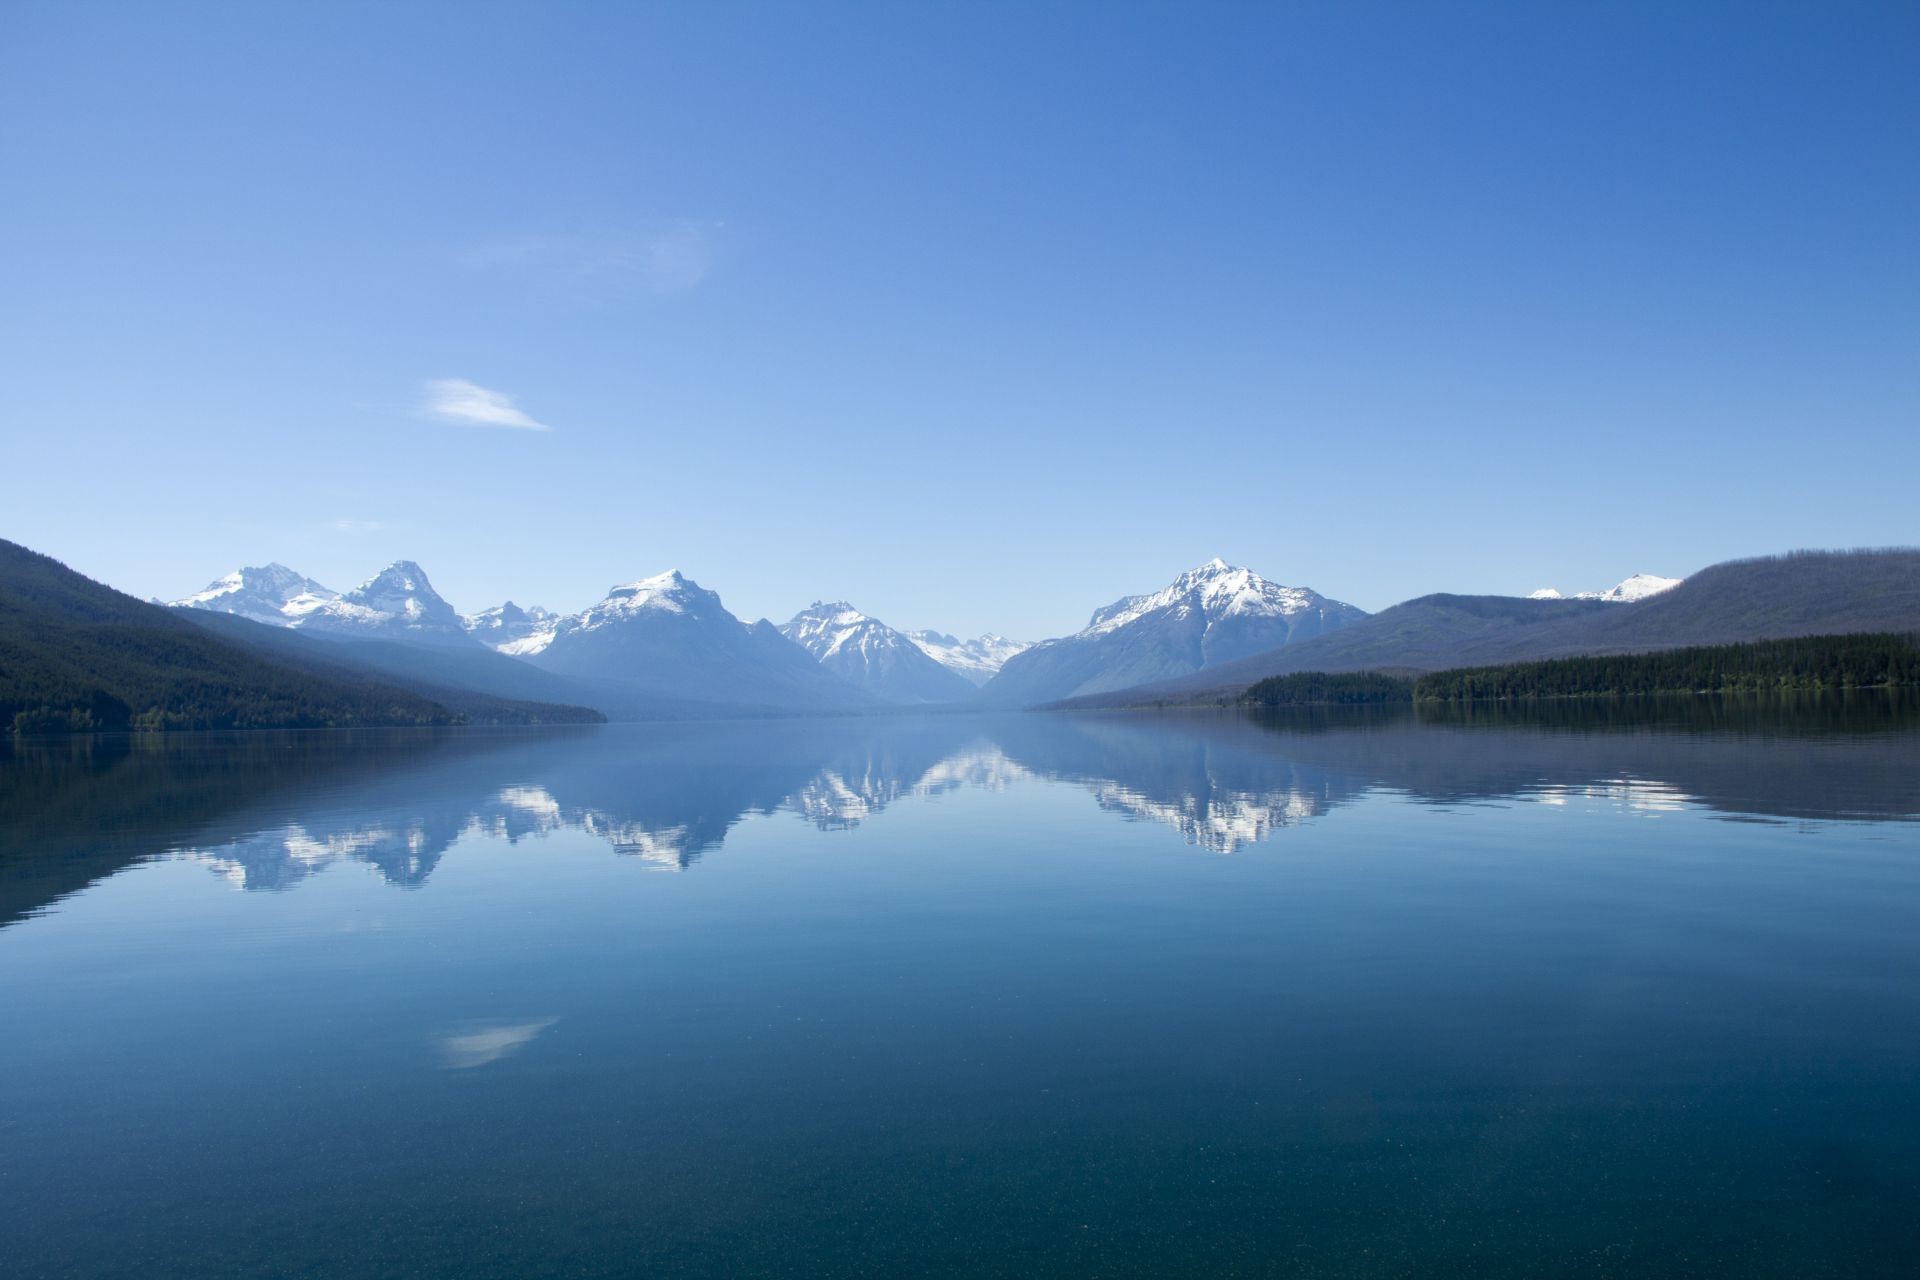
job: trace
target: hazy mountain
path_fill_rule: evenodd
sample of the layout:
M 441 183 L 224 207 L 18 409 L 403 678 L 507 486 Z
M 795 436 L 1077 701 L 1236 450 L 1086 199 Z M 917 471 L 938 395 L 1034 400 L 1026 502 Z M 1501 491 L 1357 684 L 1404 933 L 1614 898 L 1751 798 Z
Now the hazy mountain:
M 1366 617 L 1363 611 L 1307 589 L 1277 585 L 1250 571 L 1214 560 L 1186 573 L 1158 592 L 1125 598 L 1095 612 L 1086 628 L 1070 637 L 1043 642 L 1009 658 L 982 692 L 982 699 L 1001 706 L 1027 706 L 1163 680 L 1337 630 Z
M 289 625 L 321 605 L 338 597 L 337 593 L 281 564 L 271 563 L 265 566 L 247 566 L 223 576 L 198 593 L 170 602 L 174 607 L 189 607 L 229 613 L 274 625 Z
M 1510 597 L 1431 595 L 1394 606 L 1339 632 L 1182 677 L 1090 700 L 1097 705 L 1123 705 L 1236 692 L 1267 676 L 1303 671 L 1430 670 L 1577 655 L 1637 651 L 1805 635 L 1920 631 L 1920 550 L 1806 553 L 1717 564 L 1626 608 L 1600 599 L 1522 599 Z
M 629 687 L 679 698 L 756 710 L 868 710 L 884 703 L 830 672 L 765 619 L 748 626 L 725 609 L 718 595 L 672 571 L 611 589 L 602 601 L 580 614 L 562 619 L 540 644 L 530 638 L 523 657 L 541 668 L 569 675 L 616 681 Z
M 1030 642 L 1014 641 L 993 633 L 986 633 L 974 639 L 963 641 L 952 635 L 930 630 L 919 630 L 907 633 L 908 638 L 941 665 L 961 676 L 974 686 L 983 686 L 997 674 L 1009 658 L 1031 647 Z
M 513 654 L 543 648 L 560 621 L 560 616 L 538 606 L 522 608 L 510 600 L 500 605 L 462 618 L 462 622 L 469 635 L 499 652 Z
M 290 665 L 385 682 L 445 705 L 475 724 L 575 723 L 600 719 L 632 719 L 689 714 L 687 708 L 634 698 L 621 690 L 544 672 L 476 645 L 423 644 L 406 640 L 368 639 L 361 636 L 272 625 L 207 611 L 187 610 L 178 615 L 224 639 Z
M 929 655 L 908 636 L 842 602 L 816 602 L 779 629 L 784 636 L 813 656 L 822 666 L 858 688 L 897 704 L 956 703 L 974 696 L 976 686 Z

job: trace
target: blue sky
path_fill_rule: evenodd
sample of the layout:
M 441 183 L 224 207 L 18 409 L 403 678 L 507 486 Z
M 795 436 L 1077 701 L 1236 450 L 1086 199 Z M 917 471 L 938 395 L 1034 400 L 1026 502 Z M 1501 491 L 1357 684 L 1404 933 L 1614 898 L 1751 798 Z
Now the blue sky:
M 138 595 L 181 595 L 236 564 L 280 560 L 343 589 L 395 558 L 416 558 L 455 604 L 588 605 L 608 584 L 679 566 L 751 619 L 842 596 L 897 625 L 1042 637 L 1214 555 L 1373 609 L 1428 591 L 1580 590 L 1755 552 L 1920 541 L 1920 5 L 1844 5 L 240 5 L 15 3 L 0 7 L 0 434 L 8 483 L 1 532 Z

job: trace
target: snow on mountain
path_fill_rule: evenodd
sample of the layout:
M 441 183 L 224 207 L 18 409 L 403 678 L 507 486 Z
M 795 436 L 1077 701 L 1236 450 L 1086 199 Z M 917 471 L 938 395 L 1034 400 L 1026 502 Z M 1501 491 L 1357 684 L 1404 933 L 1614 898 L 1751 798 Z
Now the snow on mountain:
M 257 622 L 346 638 L 395 639 L 464 644 L 468 640 L 466 627 L 454 608 L 434 591 L 420 567 L 411 561 L 397 561 L 349 593 L 340 594 L 279 564 L 243 568 L 218 580 L 203 591 L 170 603 L 175 607 L 196 608 L 236 614 Z
M 1597 600 L 1618 603 L 1632 603 L 1662 593 L 1680 585 L 1684 580 L 1680 578 L 1669 578 L 1646 574 L 1635 574 L 1607 590 L 1578 592 L 1571 598 L 1582 600 Z M 1568 598 L 1555 588 L 1547 587 L 1530 592 L 1527 599 L 1554 600 Z
M 976 686 L 984 686 L 1013 655 L 1032 647 L 1030 643 L 1010 640 L 993 633 L 986 633 L 975 639 L 962 641 L 952 635 L 929 630 L 906 632 L 909 639 L 935 660 Z
M 1363 611 L 1305 588 L 1278 585 L 1250 571 L 1216 559 L 1185 573 L 1159 592 L 1125 598 L 1094 612 L 1087 627 L 1074 635 L 1041 643 L 1011 657 L 983 691 L 983 698 L 1000 705 L 1027 706 L 1085 694 L 1105 692 L 1171 678 L 1338 629 L 1366 616 Z
M 1629 603 L 1639 601 L 1672 589 L 1680 585 L 1684 579 L 1663 577 L 1646 574 L 1635 574 L 1604 592 L 1592 593 L 1581 593 L 1575 598 Z
M 350 638 L 415 640 L 436 643 L 464 643 L 470 640 L 464 622 L 454 607 L 435 591 L 418 563 L 398 560 L 351 591 L 322 603 L 291 623 L 300 629 Z
M 880 700 L 833 674 L 766 620 L 748 625 L 727 611 L 718 596 L 675 570 L 611 588 L 605 598 L 582 613 L 561 619 L 547 632 L 536 632 L 520 642 L 519 655 L 539 666 L 565 674 L 618 681 L 634 689 L 745 708 L 795 710 L 855 709 L 882 705 Z
M 326 602 L 337 598 L 337 593 L 281 564 L 271 563 L 265 566 L 244 567 L 222 577 L 198 593 L 170 602 L 173 607 L 189 607 L 233 614 L 270 625 L 288 625 Z
M 508 600 L 500 605 L 462 618 L 463 625 L 471 636 L 500 652 L 515 655 L 537 652 L 549 643 L 561 616 L 538 606 L 523 608 Z
M 816 602 L 780 628 L 782 634 L 814 657 L 822 666 L 857 687 L 890 701 L 904 703 L 951 703 L 971 697 L 976 686 L 929 655 L 908 636 L 842 602 Z

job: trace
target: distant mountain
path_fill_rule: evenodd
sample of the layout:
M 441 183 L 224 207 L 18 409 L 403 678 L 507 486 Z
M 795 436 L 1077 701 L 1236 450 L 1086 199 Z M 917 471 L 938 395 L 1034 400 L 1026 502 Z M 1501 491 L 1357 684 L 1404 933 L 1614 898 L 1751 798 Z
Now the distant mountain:
M 466 625 L 451 605 L 435 592 L 422 569 L 413 561 L 396 561 L 349 593 L 340 594 L 279 564 L 240 569 L 217 580 L 202 591 L 172 602 L 173 606 L 234 614 L 258 622 L 359 639 L 389 639 L 441 645 L 465 645 L 471 642 Z
M 289 625 L 321 605 L 338 598 L 337 593 L 281 564 L 271 563 L 265 566 L 244 567 L 220 578 L 199 593 L 171 602 L 175 607 L 189 607 L 233 614 L 273 625 Z
M 1510 597 L 1431 595 L 1396 605 L 1339 632 L 1178 678 L 1083 701 L 1088 705 L 1129 705 L 1234 693 L 1265 677 L 1304 671 L 1427 671 L 1568 656 L 1641 651 L 1808 635 L 1920 631 L 1920 550 L 1810 552 L 1718 564 L 1625 608 L 1601 599 L 1522 599 Z
M 209 634 L 178 614 L 105 587 L 45 556 L 0 540 L 0 729 L 30 732 L 143 729 L 435 725 L 454 723 L 459 717 L 446 706 L 387 683 L 277 662 Z M 256 625 L 230 618 L 234 626 Z
M 929 655 L 908 636 L 842 602 L 815 603 L 778 629 L 784 636 L 813 656 L 823 667 L 855 686 L 890 702 L 908 704 L 954 703 L 973 697 L 976 686 Z
M 472 643 L 459 613 L 433 589 L 420 565 L 403 559 L 392 564 L 350 592 L 322 603 L 293 623 L 302 630 L 331 632 L 354 638 L 377 638 L 459 645 Z
M 1635 574 L 1613 587 L 1601 592 L 1578 592 L 1571 598 L 1585 600 L 1598 600 L 1611 603 L 1631 603 L 1646 599 L 1679 586 L 1684 579 L 1645 574 Z M 1525 598 L 1536 600 L 1554 600 L 1568 598 L 1556 589 L 1549 587 L 1533 591 Z
M 623 690 L 557 676 L 475 645 L 433 645 L 284 627 L 204 610 L 183 610 L 177 615 L 218 636 L 266 657 L 295 667 L 387 683 L 432 700 L 455 711 L 472 724 L 499 725 L 584 723 L 607 719 L 669 718 L 687 713 L 687 707 L 626 696 Z
M 907 633 L 908 638 L 941 665 L 961 676 L 974 686 L 984 686 L 1004 665 L 1009 658 L 1031 647 L 1031 643 L 1011 640 L 993 633 L 986 633 L 975 639 L 963 641 L 952 635 L 929 630 L 919 630 Z
M 1366 617 L 1365 612 L 1307 589 L 1277 585 L 1246 569 L 1216 559 L 1185 573 L 1160 592 L 1125 598 L 1095 612 L 1086 628 L 1071 636 L 1038 644 L 1008 659 L 982 691 L 982 699 L 998 706 L 1029 706 L 1081 695 L 1104 693 L 1200 671 L 1217 664 L 1336 631 Z
M 510 600 L 500 605 L 462 618 L 462 622 L 469 635 L 499 652 L 510 654 L 533 652 L 545 647 L 560 620 L 560 616 L 538 606 L 523 609 Z
M 611 588 L 603 600 L 582 613 L 561 620 L 541 644 L 531 641 L 521 656 L 543 669 L 573 676 L 615 681 L 632 689 L 744 710 L 825 711 L 874 709 L 885 703 L 833 674 L 764 619 L 748 626 L 725 609 L 719 597 L 675 571 Z

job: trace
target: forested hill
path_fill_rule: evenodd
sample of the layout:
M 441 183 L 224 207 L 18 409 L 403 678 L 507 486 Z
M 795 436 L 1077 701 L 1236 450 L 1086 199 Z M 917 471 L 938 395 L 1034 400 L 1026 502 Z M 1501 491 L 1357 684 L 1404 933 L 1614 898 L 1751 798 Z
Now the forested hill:
M 52 559 L 0 539 L 0 731 L 31 732 L 229 728 L 442 725 L 460 722 L 459 715 L 429 698 L 376 682 L 334 678 L 265 660 L 216 637 L 167 611 L 92 581 Z
M 1689 647 L 1645 653 L 1568 658 L 1443 671 L 1414 676 L 1392 673 L 1290 673 L 1258 681 L 1242 695 L 1243 702 L 1266 707 L 1391 703 L 1497 701 L 1687 693 L 1794 693 L 1920 686 L 1920 636 L 1872 633 L 1804 637 L 1737 644 Z

